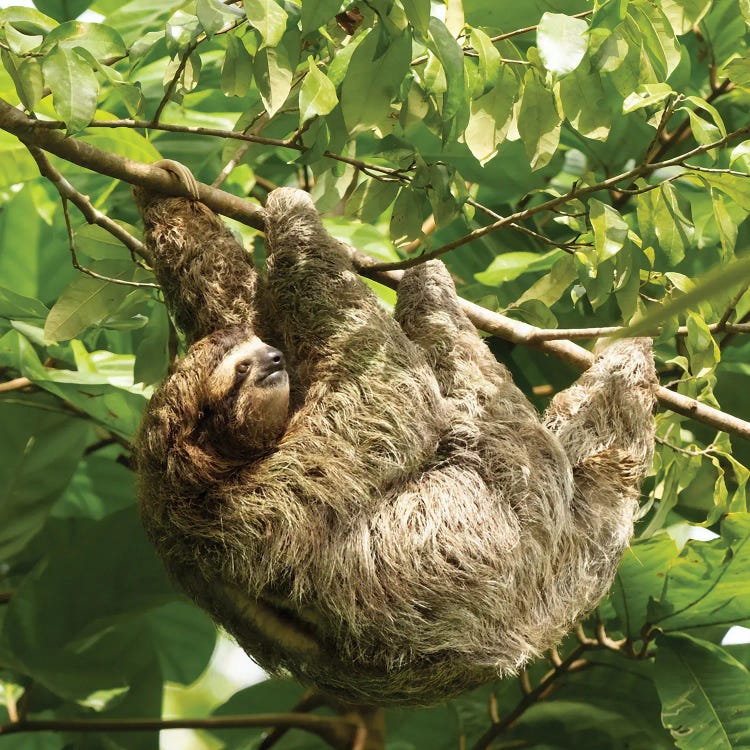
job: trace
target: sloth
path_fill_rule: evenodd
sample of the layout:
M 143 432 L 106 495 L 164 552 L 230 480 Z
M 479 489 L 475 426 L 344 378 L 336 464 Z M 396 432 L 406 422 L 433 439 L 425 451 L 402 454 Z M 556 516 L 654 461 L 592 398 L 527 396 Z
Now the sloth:
M 448 699 L 464 690 L 513 673 L 552 646 L 605 595 L 633 531 L 640 481 L 652 461 L 655 372 L 649 339 L 620 340 L 608 346 L 573 386 L 556 395 L 542 418 L 486 346 L 462 310 L 451 277 L 441 261 L 430 261 L 405 271 L 392 316 L 354 272 L 348 251 L 326 232 L 308 194 L 283 187 L 270 193 L 266 207 L 267 267 L 262 277 L 221 220 L 199 201 L 135 190 L 156 272 L 174 319 L 184 332 L 190 349 L 150 400 L 136 444 L 140 507 L 146 531 L 176 582 L 268 672 L 289 674 L 338 700 L 361 705 L 426 705 Z

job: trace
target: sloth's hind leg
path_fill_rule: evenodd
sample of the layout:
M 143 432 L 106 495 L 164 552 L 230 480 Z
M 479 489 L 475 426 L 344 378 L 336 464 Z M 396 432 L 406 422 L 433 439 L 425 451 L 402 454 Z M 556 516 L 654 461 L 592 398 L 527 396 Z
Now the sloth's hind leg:
M 654 437 L 653 411 L 655 403 L 656 378 L 650 338 L 620 340 L 604 348 L 593 365 L 569 388 L 556 395 L 544 416 L 545 423 L 561 442 L 574 466 L 606 451 L 621 451 L 627 458 L 627 464 L 639 478 L 647 469 L 652 458 Z
M 572 465 L 575 488 L 573 509 L 594 557 L 610 559 L 612 572 L 631 535 L 640 482 L 650 465 L 653 453 L 655 392 L 656 378 L 650 339 L 641 338 L 618 341 L 605 348 L 592 367 L 571 387 L 555 396 L 544 416 L 544 422 L 560 442 Z

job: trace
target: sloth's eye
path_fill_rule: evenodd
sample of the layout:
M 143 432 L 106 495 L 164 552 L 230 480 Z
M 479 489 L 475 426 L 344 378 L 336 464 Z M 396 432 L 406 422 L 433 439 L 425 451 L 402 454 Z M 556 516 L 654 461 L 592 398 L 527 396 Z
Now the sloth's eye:
M 250 362 L 241 362 L 236 365 L 235 369 L 237 374 L 245 375 L 249 371 L 250 367 Z

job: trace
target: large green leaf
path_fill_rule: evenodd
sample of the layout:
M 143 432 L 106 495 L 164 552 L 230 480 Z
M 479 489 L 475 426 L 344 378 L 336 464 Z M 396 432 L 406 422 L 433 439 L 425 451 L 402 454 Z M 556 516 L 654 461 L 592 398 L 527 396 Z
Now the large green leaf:
M 465 142 L 475 157 L 484 164 L 496 155 L 498 148 L 505 138 L 511 123 L 513 105 L 518 94 L 518 82 L 508 67 L 502 67 L 497 76 L 496 83 L 491 90 L 471 102 L 469 120 L 464 136 Z
M 81 274 L 68 285 L 50 311 L 45 324 L 45 337 L 51 341 L 59 341 L 74 338 L 90 326 L 99 323 L 114 312 L 118 305 L 123 302 L 133 287 Z M 91 265 L 91 270 L 110 279 L 133 281 L 136 267 L 129 261 L 112 261 L 99 261 Z
M 556 106 L 553 93 L 545 87 L 538 73 L 531 69 L 526 72 L 518 119 L 518 132 L 524 134 L 523 141 L 532 169 L 540 169 L 548 164 L 556 152 L 560 140 L 561 119 Z
M 341 6 L 341 0 L 316 0 L 316 2 L 301 3 L 302 31 L 303 34 L 308 34 L 313 31 L 324 25 L 336 15 Z
M 131 507 L 96 521 L 81 519 L 52 522 L 46 531 L 44 541 L 45 557 L 22 582 L 8 605 L 0 634 L 0 658 L 60 695 L 75 699 L 85 698 L 96 690 L 127 686 L 128 665 L 136 659 L 141 647 L 132 628 L 142 614 L 173 600 L 176 595 L 143 532 L 135 510 Z
M 335 87 L 323 72 L 318 69 L 311 56 L 308 60 L 308 72 L 300 89 L 299 105 L 300 113 L 300 126 L 316 116 L 324 116 L 331 112 L 338 102 Z
M 401 81 L 409 66 L 411 55 L 411 38 L 407 31 L 395 37 L 387 39 L 385 49 L 381 51 L 378 30 L 371 30 L 357 47 L 352 55 L 342 86 L 341 95 L 342 114 L 347 127 L 351 133 L 381 127 L 390 115 L 390 104 L 398 93 Z M 368 81 L 368 86 L 361 85 L 364 80 Z
M 282 43 L 275 47 L 266 46 L 258 51 L 254 59 L 254 74 L 257 85 L 264 104 L 269 115 L 272 116 L 281 108 L 290 92 L 293 76 L 297 63 L 297 59 L 290 51 L 292 40 L 287 44 Z
M 734 513 L 726 516 L 722 524 L 722 537 L 711 541 L 689 541 L 667 573 L 662 593 L 649 609 L 649 620 L 663 630 L 669 632 L 720 624 L 728 625 L 750 621 L 750 579 L 747 574 L 750 569 L 750 514 Z
M 41 51 L 46 53 L 52 50 L 56 44 L 61 49 L 73 50 L 77 47 L 82 47 L 88 51 L 98 60 L 104 60 L 123 57 L 126 53 L 125 45 L 120 35 L 115 29 L 98 23 L 85 23 L 78 21 L 70 21 L 57 27 L 46 36 Z
M 588 25 L 585 20 L 574 18 L 558 13 L 544 13 L 537 28 L 537 43 L 542 61 L 547 70 L 557 75 L 566 75 L 576 69 L 583 58 L 587 48 L 587 39 Z
M 723 649 L 711 643 L 684 635 L 659 636 L 656 660 L 656 684 L 662 704 L 662 720 L 666 728 L 670 730 L 677 746 L 683 750 L 737 750 L 750 746 L 750 672 Z
M 286 28 L 287 20 L 287 12 L 274 0 L 246 0 L 243 4 L 244 10 L 249 22 L 261 35 L 263 42 L 263 46 L 276 47 L 281 40 Z
M 65 122 L 70 133 L 76 133 L 85 128 L 92 120 L 96 109 L 99 89 L 97 80 L 90 66 L 71 48 L 57 45 L 44 59 L 43 65 L 44 77 L 52 92 L 54 107 L 61 119 Z
M 661 534 L 647 539 L 637 540 L 626 551 L 621 561 L 616 578 L 611 591 L 611 599 L 619 618 L 622 629 L 629 638 L 637 640 L 647 622 L 647 612 L 649 601 L 659 596 L 663 590 L 665 573 L 678 553 L 677 547 L 673 539 L 666 534 Z
M 91 427 L 86 421 L 68 414 L 46 411 L 49 405 L 40 399 L 36 407 L 33 402 L 21 404 L 0 400 L 0 421 L 5 427 L 0 433 L 0 449 L 3 459 L 0 463 L 0 560 L 5 560 L 22 549 L 29 539 L 37 533 L 45 522 L 51 506 L 65 488 L 82 456 Z
M 237 37 L 230 34 L 227 38 L 227 51 L 222 70 L 222 91 L 229 96 L 246 96 L 252 82 L 253 70 L 253 60 L 242 41 Z
M 460 46 L 442 21 L 432 16 L 429 23 L 429 35 L 431 43 L 431 48 L 440 62 L 445 76 L 446 88 L 443 98 L 441 112 L 445 124 L 444 133 L 448 133 L 452 120 L 458 116 L 460 112 L 466 108 L 467 100 L 467 95 L 464 71 L 463 53 Z

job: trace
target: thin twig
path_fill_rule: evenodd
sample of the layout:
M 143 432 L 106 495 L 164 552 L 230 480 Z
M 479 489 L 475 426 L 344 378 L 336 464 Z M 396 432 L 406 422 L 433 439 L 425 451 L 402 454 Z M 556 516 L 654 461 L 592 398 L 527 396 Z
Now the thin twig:
M 507 39 L 533 31 L 538 30 L 538 24 L 519 29 L 496 36 L 489 39 L 494 43 L 499 42 Z M 585 18 L 593 14 L 593 10 L 590 10 L 571 15 L 572 18 Z
M 570 655 L 563 660 L 542 679 L 537 686 L 523 696 L 517 705 L 500 721 L 491 725 L 475 744 L 472 750 L 486 750 L 498 736 L 528 710 L 528 708 L 540 699 L 560 676 L 566 673 L 580 658 L 587 648 L 581 644 L 572 651 Z
M 184 72 L 185 68 L 190 57 L 197 47 L 199 43 L 198 38 L 188 45 L 181 58 L 175 73 L 165 89 L 164 94 L 157 107 L 153 117 L 153 123 L 158 124 L 165 107 L 171 98 L 180 77 Z
M 138 282 L 110 277 L 100 274 L 80 264 L 77 255 L 75 244 L 75 239 L 70 219 L 68 208 L 68 199 L 61 195 L 61 200 L 63 212 L 69 243 L 69 250 L 71 257 L 71 263 L 76 270 L 95 279 L 111 283 L 138 288 L 145 288 L 160 289 L 161 287 L 157 284 L 149 282 Z

